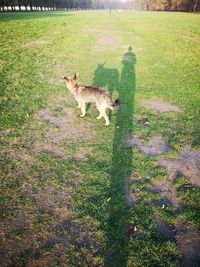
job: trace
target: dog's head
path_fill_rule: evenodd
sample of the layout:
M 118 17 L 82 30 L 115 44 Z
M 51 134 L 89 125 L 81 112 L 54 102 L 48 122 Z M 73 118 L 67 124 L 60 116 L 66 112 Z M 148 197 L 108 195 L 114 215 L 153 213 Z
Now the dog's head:
M 77 82 L 77 78 L 79 74 L 77 73 L 76 73 L 71 77 L 69 78 L 65 76 L 64 79 L 68 88 L 71 90 L 72 89 L 76 86 Z

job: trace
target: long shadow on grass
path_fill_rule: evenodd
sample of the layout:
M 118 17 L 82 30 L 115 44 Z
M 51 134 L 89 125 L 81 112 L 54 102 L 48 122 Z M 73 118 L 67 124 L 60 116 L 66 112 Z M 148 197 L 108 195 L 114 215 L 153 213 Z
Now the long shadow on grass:
M 128 254 L 128 243 L 129 239 L 127 231 L 127 224 L 129 220 L 129 210 L 125 203 L 125 191 L 124 193 L 126 175 L 127 176 L 131 175 L 132 163 L 132 149 L 126 146 L 125 144 L 127 136 L 132 134 L 133 128 L 134 94 L 135 96 L 135 71 L 136 57 L 132 50 L 131 46 L 126 54 L 125 53 L 122 59 L 122 64 L 123 66 L 120 81 L 118 87 L 119 99 L 121 104 L 116 116 L 116 121 L 113 145 L 112 167 L 111 172 L 111 180 L 109 210 L 109 216 L 106 229 L 106 253 L 104 261 L 105 266 L 126 266 Z

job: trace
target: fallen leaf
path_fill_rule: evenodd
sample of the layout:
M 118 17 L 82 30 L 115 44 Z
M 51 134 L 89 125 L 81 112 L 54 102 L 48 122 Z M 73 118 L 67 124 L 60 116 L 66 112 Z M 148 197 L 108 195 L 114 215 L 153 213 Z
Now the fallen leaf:
M 111 197 L 107 199 L 107 202 L 110 202 L 111 198 Z
M 192 184 L 187 184 L 183 185 L 183 188 L 186 189 L 187 188 L 188 189 L 192 188 Z

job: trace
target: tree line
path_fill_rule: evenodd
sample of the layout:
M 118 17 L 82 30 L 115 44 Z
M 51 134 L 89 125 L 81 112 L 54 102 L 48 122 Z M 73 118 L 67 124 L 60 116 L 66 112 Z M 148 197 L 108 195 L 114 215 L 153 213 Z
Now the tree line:
M 128 8 L 139 10 L 159 11 L 174 11 L 193 12 L 200 12 L 200 0 L 127 0 L 129 1 L 125 3 L 128 5 Z
M 118 8 L 120 1 L 118 0 L 66 0 L 0 0 L 0 11 L 37 11 L 58 10 L 64 10 L 95 9 L 108 9 Z
M 116 0 L 0 0 L 0 11 L 4 12 L 7 11 L 38 11 L 57 10 L 61 10 L 98 9 L 128 9 L 132 10 L 165 11 L 177 11 L 196 12 L 200 12 L 200 0 L 128 0 L 124 1 Z

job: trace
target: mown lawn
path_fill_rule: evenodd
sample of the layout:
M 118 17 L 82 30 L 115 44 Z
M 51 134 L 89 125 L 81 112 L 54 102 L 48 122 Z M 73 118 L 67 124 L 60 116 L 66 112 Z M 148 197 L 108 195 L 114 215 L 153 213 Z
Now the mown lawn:
M 200 77 L 200 19 L 199 14 L 174 13 L 116 12 L 72 12 L 0 14 L 0 61 L 1 65 L 0 88 L 1 114 L 1 186 L 0 194 L 1 208 L 0 236 L 1 240 L 1 266 L 177 266 L 198 266 L 199 262 L 198 254 L 200 222 L 200 199 L 198 166 L 200 149 Z M 79 118 L 80 111 L 65 86 L 63 79 L 64 75 L 71 75 L 78 71 L 80 75 L 80 82 L 84 84 L 93 84 L 107 88 L 114 99 L 119 98 L 121 105 L 117 111 L 109 113 L 111 124 L 106 128 L 103 120 L 96 120 L 98 113 L 93 103 L 88 109 L 86 118 Z M 161 138 L 166 142 L 166 150 L 154 156 L 145 154 L 138 145 L 134 149 L 128 140 L 135 140 L 147 145 L 154 136 Z M 178 107 L 180 112 L 161 113 L 144 107 L 144 102 L 152 100 L 156 102 L 163 101 Z M 184 168 L 188 154 L 192 156 L 196 178 L 195 182 Z M 173 177 L 167 169 L 160 166 L 163 160 L 174 164 L 178 162 L 179 170 Z M 190 251 L 191 242 L 195 243 L 196 250 Z M 181 236 L 187 237 L 188 242 L 181 240 Z

